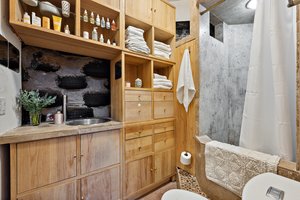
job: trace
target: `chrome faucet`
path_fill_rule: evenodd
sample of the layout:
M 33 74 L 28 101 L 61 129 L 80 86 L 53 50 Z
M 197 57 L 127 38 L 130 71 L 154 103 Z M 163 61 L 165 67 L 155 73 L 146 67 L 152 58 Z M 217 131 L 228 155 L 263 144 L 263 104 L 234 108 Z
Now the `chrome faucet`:
M 63 95 L 63 106 L 62 104 L 63 108 L 63 113 L 64 123 L 66 123 L 67 119 L 67 95 Z

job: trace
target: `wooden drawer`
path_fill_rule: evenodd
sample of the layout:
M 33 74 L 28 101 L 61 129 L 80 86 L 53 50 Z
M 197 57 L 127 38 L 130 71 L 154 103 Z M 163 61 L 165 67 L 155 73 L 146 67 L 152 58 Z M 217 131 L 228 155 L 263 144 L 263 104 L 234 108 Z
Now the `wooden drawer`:
M 153 129 L 152 125 L 146 125 L 142 126 L 137 126 L 129 127 L 125 128 L 125 139 L 127 140 L 136 138 L 141 137 L 149 136 L 153 134 Z
M 152 99 L 151 92 L 149 91 L 125 91 L 125 101 L 129 102 L 134 101 L 140 102 L 141 101 L 152 101 Z
M 154 102 L 154 119 L 165 118 L 169 117 L 173 117 L 174 115 L 174 103 L 172 102 Z
M 125 102 L 125 121 L 144 121 L 151 120 L 152 118 L 152 103 L 150 102 Z
M 126 141 L 125 148 L 125 154 L 126 160 L 131 160 L 135 159 L 140 158 L 144 155 L 151 154 L 149 153 L 153 152 L 152 147 L 152 136 L 146 136 L 148 137 L 139 138 Z
M 163 132 L 172 131 L 175 129 L 173 120 L 172 122 L 161 123 L 157 124 L 154 125 L 154 134 L 163 133 Z
M 174 101 L 174 93 L 172 92 L 154 92 L 154 101 Z
M 174 132 L 172 131 L 164 133 L 160 134 L 158 134 L 154 135 L 154 146 L 155 152 L 160 151 L 166 150 L 175 146 L 175 141 Z

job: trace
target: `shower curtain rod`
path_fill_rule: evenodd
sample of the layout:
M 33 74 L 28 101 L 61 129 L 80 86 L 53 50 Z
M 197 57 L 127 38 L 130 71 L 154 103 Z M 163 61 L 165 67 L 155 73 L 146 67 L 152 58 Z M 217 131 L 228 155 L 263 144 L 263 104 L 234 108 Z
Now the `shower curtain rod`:
M 287 7 L 292 7 L 297 5 L 300 4 L 300 0 L 288 0 L 288 3 Z
M 201 12 L 200 11 L 200 15 L 202 15 L 216 7 L 224 2 L 225 2 L 225 0 L 221 0 L 217 2 L 212 5 L 205 10 Z

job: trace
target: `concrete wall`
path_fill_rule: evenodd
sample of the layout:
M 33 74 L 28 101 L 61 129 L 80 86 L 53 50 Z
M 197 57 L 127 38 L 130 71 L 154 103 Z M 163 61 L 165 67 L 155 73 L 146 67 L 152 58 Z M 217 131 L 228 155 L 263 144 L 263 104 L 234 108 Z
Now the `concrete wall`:
M 16 96 L 19 91 L 21 87 L 21 73 L 16 73 L 0 65 L 0 97 L 6 99 L 6 113 L 4 116 L 0 116 L 0 134 L 8 130 L 18 126 L 20 123 L 20 115 L 16 107 Z M 0 148 L 0 199 L 9 199 L 9 166 L 8 151 L 9 149 L 7 145 L 5 146 L 1 145 Z M 4 36 L 6 39 L 20 50 L 21 50 L 21 43 L 17 37 L 10 29 L 8 22 L 8 0 L 0 0 L 0 34 Z
M 251 44 L 253 24 L 233 25 L 228 25 L 224 23 L 224 42 L 222 43 L 209 35 L 209 13 L 207 13 L 200 17 L 200 57 L 201 61 L 200 88 L 200 135 L 207 135 L 213 139 L 223 142 L 238 145 L 239 139 L 246 87 Z

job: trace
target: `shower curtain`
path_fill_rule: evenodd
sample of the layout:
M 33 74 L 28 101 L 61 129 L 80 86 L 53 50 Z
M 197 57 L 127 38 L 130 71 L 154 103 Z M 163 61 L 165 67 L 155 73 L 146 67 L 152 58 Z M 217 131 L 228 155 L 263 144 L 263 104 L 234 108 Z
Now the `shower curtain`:
M 293 146 L 294 146 L 296 126 L 296 29 L 296 21 L 295 10 L 292 8 L 287 8 L 287 0 L 258 0 L 257 10 L 255 15 L 253 35 L 247 86 L 242 123 L 240 141 L 240 146 L 262 152 L 281 156 L 283 158 L 290 160 L 294 160 Z

